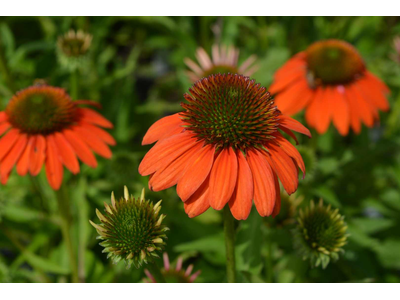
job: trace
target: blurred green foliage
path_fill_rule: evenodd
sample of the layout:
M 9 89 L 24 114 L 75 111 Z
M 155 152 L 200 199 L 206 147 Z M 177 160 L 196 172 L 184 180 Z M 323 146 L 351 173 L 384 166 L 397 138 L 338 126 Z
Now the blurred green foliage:
M 364 58 L 369 69 L 387 83 L 392 92 L 390 96 L 391 111 L 381 114 L 380 124 L 372 129 L 363 128 L 361 134 L 341 137 L 332 126 L 325 135 L 319 136 L 314 131 L 312 140 L 299 136 L 301 145 L 311 154 L 312 177 L 300 182 L 296 195 L 304 197 L 300 207 L 308 205 L 310 200 L 323 198 L 325 202 L 339 209 L 349 227 L 350 237 L 343 256 L 324 270 L 310 267 L 293 248 L 291 231 L 294 225 L 272 226 L 272 221 L 262 219 L 254 208 L 248 220 L 237 223 L 237 266 L 241 282 L 400 282 L 400 66 L 390 59 L 393 37 L 400 34 L 400 17 L 1 17 L 0 22 L 0 111 L 4 108 L 14 92 L 31 85 L 35 79 L 43 79 L 52 85 L 71 90 L 70 72 L 59 65 L 56 50 L 57 37 L 72 29 L 82 29 L 94 36 L 85 67 L 79 74 L 78 98 L 99 101 L 103 107 L 102 113 L 116 125 L 112 132 L 118 143 L 113 149 L 114 157 L 108 161 L 99 157 L 99 167 L 93 170 L 85 166 L 77 177 L 66 172 L 65 182 L 71 186 L 70 195 L 72 204 L 73 234 L 79 265 L 80 280 L 87 282 L 140 282 L 144 276 L 143 269 L 125 269 L 123 262 L 113 266 L 97 243 L 95 230 L 89 225 L 88 219 L 97 220 L 94 209 L 103 207 L 103 201 L 109 203 L 111 190 L 119 197 L 123 195 L 123 184 L 128 186 L 133 195 L 139 196 L 142 186 L 147 187 L 148 178 L 140 176 L 137 171 L 138 164 L 150 146 L 141 147 L 141 139 L 151 124 L 161 117 L 179 111 L 183 94 L 191 85 L 185 74 L 184 57 L 194 58 L 195 49 L 200 45 L 209 51 L 213 42 L 234 45 L 240 49 L 240 62 L 252 54 L 258 55 L 259 70 L 253 77 L 263 85 L 269 86 L 276 70 L 292 55 L 304 49 L 312 42 L 328 38 L 344 39 L 356 46 Z M 6 186 L 0 186 L 0 282 L 69 282 L 71 269 L 65 245 L 62 240 L 56 200 L 43 171 L 37 178 L 19 177 L 14 172 Z M 167 214 L 166 224 L 170 229 L 167 250 L 173 261 L 181 254 L 185 259 L 184 266 L 194 263 L 194 270 L 203 270 L 196 282 L 225 282 L 225 253 L 221 214 L 213 209 L 194 219 L 188 218 L 173 188 L 157 193 L 147 192 L 147 196 L 154 201 L 164 199 L 162 213 Z M 303 114 L 295 117 L 304 123 Z

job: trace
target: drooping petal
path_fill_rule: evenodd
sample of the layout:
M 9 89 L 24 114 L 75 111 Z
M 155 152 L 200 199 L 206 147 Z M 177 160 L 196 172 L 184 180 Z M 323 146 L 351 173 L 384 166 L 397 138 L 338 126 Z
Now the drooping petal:
M 237 181 L 237 176 L 238 166 L 236 153 L 234 151 L 231 147 L 226 148 L 228 149 L 223 149 L 218 156 L 215 161 L 210 174 L 210 181 L 209 200 L 211 207 L 217 210 L 221 210 L 230 199 L 234 191 Z
M 229 202 L 230 209 L 233 216 L 238 220 L 246 220 L 251 210 L 252 205 L 252 201 L 254 193 L 252 173 L 246 159 L 241 151 L 237 151 L 238 165 L 238 174 L 236 187 Z
M 319 101 L 320 101 L 320 109 L 317 120 L 316 127 L 317 131 L 321 134 L 327 131 L 332 117 L 332 105 L 334 105 L 334 101 L 333 97 L 334 95 L 331 87 L 327 86 L 324 90 Z
M 305 71 L 305 69 L 301 68 L 294 70 L 285 74 L 285 76 L 281 76 L 277 78 L 276 79 L 269 89 L 270 93 L 274 94 L 281 91 L 282 90 L 289 86 L 291 86 L 297 83 L 297 81 L 298 81 L 306 76 Z
M 0 111 L 0 123 L 5 122 L 7 119 L 8 121 L 8 117 L 7 115 L 4 111 Z
M 6 133 L 0 140 L 0 161 L 4 158 L 9 151 L 14 145 L 18 138 L 20 133 L 18 129 L 12 129 Z
M 356 84 L 361 92 L 363 93 L 363 96 L 368 98 L 374 105 L 376 107 L 383 111 L 387 111 L 389 108 L 389 104 L 385 94 L 389 93 L 389 90 L 384 83 L 383 83 L 376 77 L 370 73 L 367 72 L 367 75 L 363 78 L 356 82 Z
M 354 101 L 354 105 L 358 110 L 358 114 L 360 118 L 367 127 L 372 127 L 374 123 L 374 115 L 371 107 L 370 107 L 368 102 L 364 99 L 362 94 L 354 84 L 351 84 L 346 87 L 346 92 L 351 99 L 351 101 Z
M 264 155 L 257 150 L 248 150 L 247 153 L 246 158 L 249 164 L 250 168 L 252 172 L 254 189 L 254 202 L 257 210 L 262 217 L 269 216 L 272 214 L 275 205 L 276 193 L 273 172 L 269 164 Z
M 288 155 L 292 158 L 293 158 L 297 165 L 302 171 L 304 175 L 303 174 L 303 178 L 304 178 L 306 171 L 304 162 L 301 155 L 300 154 L 296 148 L 278 132 L 275 134 L 275 138 L 274 142 L 282 148 L 286 153 Z
M 278 127 L 284 127 L 290 130 L 301 133 L 311 138 L 311 134 L 309 130 L 299 122 L 296 120 L 284 115 L 282 115 L 278 118 L 280 118 L 280 126 Z
M 350 115 L 348 103 L 344 97 L 343 93 L 340 93 L 336 86 L 333 91 L 336 95 L 334 96 L 335 102 L 333 106 L 333 122 L 339 133 L 344 136 L 348 134 L 350 123 Z
M 17 163 L 17 174 L 21 176 L 25 176 L 28 172 L 29 168 L 29 164 L 31 163 L 30 158 L 32 149 L 34 145 L 35 139 L 33 136 L 29 136 L 27 144 Z
M 143 139 L 142 144 L 143 145 L 151 144 L 161 139 L 165 138 L 170 132 L 175 130 L 179 128 L 183 129 L 182 125 L 183 123 L 180 117 L 179 118 L 179 113 L 173 115 L 165 117 L 159 120 L 152 125 L 148 130 L 145 135 Z
M 0 124 L 0 136 L 4 134 L 11 126 L 11 124 L 7 122 L 4 122 Z
M 46 142 L 45 138 L 41 135 L 40 135 L 35 136 L 35 137 L 31 151 L 29 167 L 30 175 L 35 176 L 39 174 L 41 170 L 45 160 L 46 156 Z
M 293 110 L 292 108 L 300 101 L 304 100 L 306 98 L 303 96 L 307 95 L 307 98 L 311 99 L 311 94 L 310 89 L 307 82 L 305 78 L 301 78 L 292 85 L 280 93 L 275 97 L 275 103 L 280 111 L 284 114 L 292 114 Z
M 80 169 L 79 163 L 75 152 L 72 147 L 66 139 L 63 134 L 62 134 L 58 132 L 54 134 L 54 144 L 55 144 L 61 160 L 62 162 L 71 173 L 75 174 L 79 173 Z
M 103 141 L 109 145 L 113 146 L 116 145 L 116 141 L 115 140 L 109 133 L 102 129 L 91 124 L 82 122 L 79 126 L 80 126 L 92 132 L 97 136 Z
M 214 159 L 215 150 L 215 146 L 207 145 L 200 150 L 200 151 L 196 153 L 196 158 L 190 166 L 187 166 L 186 170 L 181 178 L 178 182 L 177 188 L 177 192 L 178 196 L 183 200 L 181 201 L 186 201 L 200 186 L 208 176 L 210 172 Z
M 293 57 L 288 60 L 281 68 L 276 71 L 274 77 L 277 78 L 285 76 L 287 73 L 299 68 L 305 68 L 306 66 L 306 62 L 305 58 L 306 56 L 305 52 L 300 52 Z
M 280 191 L 280 187 L 277 175 L 273 172 L 274 178 L 275 187 L 276 195 L 276 199 L 274 207 L 272 214 L 272 217 L 276 217 L 279 213 L 281 208 L 281 200 Z
M 344 89 L 344 95 L 348 104 L 350 112 L 350 124 L 352 128 L 356 134 L 360 133 L 361 129 L 361 116 L 360 116 L 356 102 L 352 94 L 351 90 L 347 89 Z
M 102 127 L 107 128 L 112 128 L 113 126 L 114 125 L 100 114 L 93 110 L 88 108 L 79 108 L 79 111 L 82 117 L 82 121 L 84 121 L 90 123 L 95 124 Z
M 168 188 L 178 183 L 179 179 L 183 176 L 184 169 L 185 170 L 189 164 L 190 166 L 197 157 L 197 153 L 202 147 L 204 143 L 197 143 L 194 147 L 188 150 L 179 157 L 174 160 L 171 164 L 167 165 L 163 168 L 158 170 L 153 174 L 149 180 L 149 186 L 150 190 L 156 191 L 160 191 Z
M 196 145 L 196 141 L 193 137 L 193 134 L 187 131 L 180 134 L 174 135 L 166 139 L 159 141 L 145 156 L 139 166 L 139 173 L 143 176 L 149 175 L 164 167 L 166 165 L 170 163 L 185 152 L 191 148 Z
M 209 181 L 210 177 L 208 176 L 201 186 L 197 189 L 195 193 L 185 202 L 184 203 L 184 209 L 187 214 L 188 214 L 189 218 L 193 218 L 203 213 L 210 207 L 209 200 Z
M 72 147 L 74 151 L 80 160 L 89 166 L 93 168 L 97 167 L 97 163 L 96 159 L 94 155 L 90 149 L 72 130 L 68 129 L 62 132 L 62 133 L 68 142 Z
M 2 160 L 0 163 L 0 176 L 3 177 L 7 176 L 7 174 L 9 174 L 21 155 L 25 148 L 28 141 L 27 135 L 25 134 L 19 134 L 18 138 L 11 150 L 8 153 Z
M 47 148 L 46 155 L 46 163 L 45 161 L 46 169 L 46 174 L 48 181 L 50 185 L 54 190 L 58 190 L 60 187 L 62 183 L 63 175 L 63 169 L 61 161 L 58 156 L 57 150 L 54 141 L 50 135 L 46 139 Z
M 112 153 L 108 146 L 99 138 L 92 132 L 91 131 L 79 126 L 72 127 L 72 131 L 84 142 L 96 153 L 101 156 L 105 158 L 110 158 L 112 157 Z
M 274 145 L 271 142 L 268 146 L 269 155 L 266 153 L 266 158 L 274 169 L 283 185 L 283 186 L 289 195 L 293 193 L 297 190 L 298 185 L 297 168 L 290 157 L 279 147 Z

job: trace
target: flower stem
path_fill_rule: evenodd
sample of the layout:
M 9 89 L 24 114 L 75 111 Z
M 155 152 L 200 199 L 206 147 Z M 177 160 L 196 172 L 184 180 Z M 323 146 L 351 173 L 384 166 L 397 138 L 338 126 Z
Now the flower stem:
M 61 228 L 64 241 L 66 245 L 72 270 L 72 281 L 76 283 L 79 282 L 78 271 L 78 267 L 75 253 L 71 237 L 70 229 L 71 229 L 70 203 L 69 201 L 68 192 L 64 185 L 63 184 L 59 190 L 56 193 L 58 204 L 59 211 L 61 218 Z
M 224 225 L 225 243 L 226 248 L 227 268 L 227 278 L 229 283 L 236 283 L 236 278 L 235 255 L 235 238 L 234 219 L 231 213 L 228 205 L 226 205 L 223 212 Z
M 156 263 L 154 262 L 150 263 L 147 266 L 150 272 L 153 276 L 156 282 L 159 283 L 166 283 L 166 281 L 160 270 L 160 269 Z

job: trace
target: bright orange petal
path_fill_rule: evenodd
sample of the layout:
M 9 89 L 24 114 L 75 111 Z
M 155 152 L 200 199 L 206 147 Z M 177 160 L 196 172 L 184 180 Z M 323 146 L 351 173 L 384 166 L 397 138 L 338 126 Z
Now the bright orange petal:
M 253 194 L 254 196 L 253 179 L 252 174 L 250 168 L 246 159 L 241 151 L 237 151 L 238 165 L 238 175 L 236 187 L 231 198 L 229 202 L 230 209 L 233 216 L 238 220 L 246 220 L 248 217 L 251 210 L 252 204 Z
M 281 68 L 277 70 L 274 76 L 275 78 L 283 76 L 288 72 L 290 72 L 295 69 L 303 67 L 303 68 L 306 67 L 306 63 L 305 59 L 306 55 L 305 52 L 300 52 L 288 60 Z
M 272 85 L 270 86 L 269 90 L 271 94 L 274 94 L 281 91 L 287 87 L 290 86 L 294 85 L 298 81 L 306 76 L 306 72 L 304 68 L 300 68 L 293 71 L 285 73 L 285 75 L 280 77 L 276 78 Z
M 306 127 L 296 120 L 284 115 L 280 115 L 280 126 L 278 127 L 284 127 L 290 130 L 301 133 L 308 136 L 310 138 L 311 138 L 311 134 L 309 130 Z
M 316 129 L 318 117 L 319 119 L 320 107 L 321 101 L 320 100 L 323 92 L 323 88 L 317 88 L 312 99 L 309 104 L 306 111 L 305 117 L 308 124 L 309 125 L 315 128 Z
M 170 137 L 162 140 L 156 143 L 153 147 L 145 156 L 139 166 L 139 173 L 143 176 L 149 175 L 169 164 L 178 157 L 191 148 L 196 144 L 196 140 L 193 138 L 193 134 L 187 131 L 180 134 L 177 134 Z
M 80 160 L 89 166 L 93 168 L 97 167 L 97 163 L 96 159 L 94 155 L 90 149 L 72 130 L 68 129 L 62 132 L 62 133 L 74 150 L 74 151 Z
M 197 156 L 197 152 L 203 147 L 203 143 L 197 143 L 194 147 L 188 150 L 168 165 L 152 174 L 151 178 L 149 178 L 149 189 L 157 192 L 168 188 L 178 183 L 179 179 L 183 176 L 184 172 L 188 165 L 191 165 Z
M 79 173 L 80 169 L 79 163 L 77 159 L 76 155 L 72 147 L 65 138 L 63 134 L 62 134 L 58 132 L 54 134 L 54 138 L 55 144 L 61 160 L 62 162 L 71 173 L 75 174 Z
M 0 140 L 0 161 L 2 160 L 13 146 L 17 140 L 19 136 L 19 130 L 15 129 L 12 129 L 6 133 Z
M 27 145 L 28 139 L 26 134 L 19 134 L 18 138 L 11 150 L 8 153 L 3 159 L 0 164 L 0 176 L 3 177 L 7 176 L 9 174 L 21 155 Z
M 257 210 L 262 217 L 269 216 L 272 214 L 275 205 L 276 193 L 275 185 L 274 181 L 273 172 L 269 164 L 264 155 L 257 150 L 248 150 L 246 158 L 252 171 L 254 190 L 254 202 Z
M 350 123 L 350 113 L 348 104 L 343 94 L 339 92 L 337 88 L 334 88 L 333 92 L 337 95 L 334 96 L 335 102 L 333 108 L 332 115 L 333 113 L 333 122 L 339 133 L 344 136 L 348 134 Z
M 116 145 L 116 141 L 115 140 L 109 133 L 102 129 L 93 125 L 86 123 L 82 122 L 79 126 L 84 128 L 92 132 L 97 136 L 103 141 L 109 145 L 113 146 Z
M 292 107 L 297 103 L 302 100 L 303 100 L 305 95 L 309 95 L 311 99 L 310 90 L 306 78 L 301 78 L 275 97 L 275 103 L 280 111 L 284 114 L 289 114 L 289 112 L 293 111 Z
M 333 106 L 335 101 L 336 100 L 332 98 L 336 95 L 335 94 L 330 86 L 327 86 L 324 90 L 320 100 L 321 101 L 320 106 L 320 110 L 318 115 L 317 124 L 316 128 L 319 133 L 323 133 L 327 131 L 329 127 L 330 122 L 332 118 Z
M 372 107 L 370 105 L 361 93 L 355 84 L 351 84 L 346 87 L 346 91 L 355 103 L 355 106 L 358 107 L 358 114 L 361 119 L 366 126 L 368 127 L 372 127 L 374 123 L 374 115 Z
M 29 138 L 26 146 L 23 153 L 22 154 L 17 163 L 17 168 L 16 168 L 18 175 L 23 176 L 25 176 L 28 172 L 29 168 L 30 158 L 31 152 L 34 144 L 35 138 L 32 136 L 29 137 Z
M 209 181 L 210 177 L 208 176 L 201 186 L 197 189 L 195 193 L 185 202 L 184 203 L 184 209 L 187 214 L 188 214 L 189 218 L 192 218 L 197 216 L 203 213 L 210 207 L 208 194 L 209 196 Z
M 113 126 L 114 125 L 100 114 L 93 110 L 88 108 L 79 108 L 79 111 L 82 117 L 82 121 L 98 125 L 105 128 L 112 128 Z
M 4 122 L 0 124 L 0 136 L 4 134 L 11 126 L 11 124 L 7 122 Z
M 283 185 L 283 186 L 289 195 L 293 193 L 297 190 L 298 184 L 298 173 L 297 168 L 293 162 L 292 158 L 287 155 L 281 148 L 270 143 L 268 147 L 269 154 L 265 154 L 267 159 L 273 167 Z
M 200 186 L 208 176 L 210 172 L 214 160 L 215 150 L 215 146 L 207 145 L 200 150 L 200 151 L 196 153 L 196 158 L 193 163 L 189 166 L 187 166 L 186 170 L 181 178 L 178 183 L 177 188 L 177 193 L 182 201 L 186 201 Z
M 0 123 L 5 122 L 7 119 L 8 121 L 8 117 L 7 115 L 4 111 L 0 111 Z
M 31 175 L 34 176 L 38 175 L 40 172 L 44 163 L 46 156 L 46 142 L 45 138 L 41 135 L 37 135 L 34 139 L 33 146 L 31 150 L 29 169 Z
M 112 157 L 112 153 L 108 146 L 99 138 L 91 131 L 85 128 L 78 126 L 72 128 L 72 131 L 85 143 L 96 153 L 101 156 L 108 159 Z
M 238 165 L 236 153 L 234 151 L 231 147 L 226 148 L 228 149 L 223 149 L 218 156 L 215 161 L 210 174 L 210 183 L 209 200 L 211 207 L 217 210 L 221 210 L 230 199 L 234 191 L 237 181 L 237 177 Z
M 152 125 L 148 130 L 145 135 L 143 139 L 142 144 L 143 145 L 151 144 L 161 139 L 165 138 L 165 134 L 166 135 L 170 132 L 178 128 L 180 128 L 183 130 L 182 124 L 184 124 L 179 116 L 179 113 L 173 115 L 165 117 L 159 120 Z
M 45 164 L 46 168 L 46 174 L 48 181 L 50 185 L 54 190 L 58 190 L 60 187 L 62 183 L 63 173 L 63 169 L 62 164 L 58 156 L 57 149 L 55 145 L 54 141 L 51 136 L 47 136 L 46 141 L 47 147 L 46 156 L 46 160 Z
M 378 108 L 383 111 L 387 111 L 389 108 L 389 104 L 386 95 L 390 92 L 386 85 L 382 82 L 375 76 L 368 72 L 367 71 L 367 75 L 363 78 L 356 82 L 356 84 L 359 88 L 359 89 L 363 94 L 363 96 L 368 98 L 374 106 Z

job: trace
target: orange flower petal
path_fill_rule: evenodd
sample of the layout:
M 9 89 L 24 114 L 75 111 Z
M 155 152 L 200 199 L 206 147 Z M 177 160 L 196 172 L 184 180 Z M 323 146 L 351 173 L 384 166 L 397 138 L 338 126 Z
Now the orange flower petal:
M 241 151 L 237 151 L 238 165 L 238 175 L 236 187 L 229 202 L 230 209 L 233 216 L 238 220 L 246 220 L 248 217 L 251 210 L 252 205 L 252 201 L 254 193 L 253 184 L 253 179 L 252 175 L 251 170 L 246 159 Z
M 101 156 L 105 158 L 110 158 L 112 157 L 112 153 L 108 146 L 99 138 L 91 131 L 85 128 L 78 126 L 72 128 L 72 131 L 84 142 L 96 153 Z
M 93 168 L 97 167 L 97 163 L 96 159 L 94 155 L 90 149 L 72 130 L 68 129 L 63 131 L 63 134 L 66 139 L 72 147 L 74 151 L 80 160 L 89 166 Z
M 183 132 L 183 133 L 174 135 L 166 139 L 161 140 L 154 145 L 152 149 L 146 154 L 139 166 L 139 173 L 143 176 L 149 175 L 153 173 L 162 168 L 170 163 L 185 152 L 191 148 L 196 144 L 196 140 L 193 138 L 193 134 L 187 131 Z
M 332 112 L 333 122 L 339 133 L 344 136 L 348 134 L 350 123 L 350 116 L 349 107 L 347 102 L 343 94 L 338 91 L 337 87 L 333 88 L 333 93 L 335 93 L 334 99 L 335 103 L 332 107 Z
M 114 138 L 107 132 L 100 128 L 90 124 L 82 122 L 79 126 L 88 130 L 92 132 L 97 136 L 103 141 L 109 145 L 113 146 L 116 145 L 116 142 Z
M 26 134 L 19 134 L 18 138 L 11 150 L 8 153 L 3 159 L 0 164 L 0 176 L 3 177 L 7 176 L 7 174 L 9 174 L 21 155 L 24 150 L 26 146 L 28 141 L 27 136 Z
M 257 210 L 262 217 L 269 216 L 272 214 L 275 205 L 276 197 L 276 191 L 274 179 L 273 172 L 269 164 L 264 155 L 257 150 L 248 150 L 246 158 L 252 172 L 254 189 L 254 202 Z
M 202 147 L 204 143 L 197 143 L 194 147 L 188 150 L 168 165 L 152 174 L 151 178 L 149 178 L 149 189 L 157 192 L 168 188 L 178 183 L 179 179 L 182 177 L 185 170 L 197 157 L 197 153 Z
M 0 111 L 0 123 L 5 122 L 8 118 L 7 114 L 3 111 Z
M 98 125 L 105 128 L 112 128 L 113 126 L 114 125 L 100 114 L 93 110 L 88 108 L 79 108 L 79 111 L 82 117 L 82 121 Z
M 181 127 L 183 123 L 180 117 L 179 118 L 179 113 L 173 115 L 165 117 L 159 120 L 152 125 L 148 130 L 145 135 L 143 139 L 142 144 L 143 145 L 151 144 L 161 139 L 165 138 L 170 132 L 176 130 L 174 129 L 181 128 L 183 131 L 183 127 Z
M 280 118 L 280 128 L 284 127 L 290 130 L 301 133 L 308 136 L 310 138 L 311 138 L 311 134 L 309 130 L 299 122 L 297 121 L 296 120 L 284 115 L 282 115 L 278 118 Z
M 334 105 L 335 99 L 333 99 L 334 95 L 335 95 L 331 87 L 327 86 L 324 90 L 319 100 L 320 102 L 320 112 L 319 110 L 316 126 L 316 128 L 319 133 L 323 133 L 327 131 L 332 117 L 333 108 L 332 106 Z
M 77 159 L 76 155 L 72 147 L 65 138 L 63 134 L 62 134 L 58 132 L 54 134 L 54 144 L 55 144 L 61 160 L 62 162 L 71 173 L 75 174 L 79 173 L 80 169 L 79 163 Z
M 294 69 L 301 67 L 306 67 L 306 63 L 305 58 L 306 57 L 305 52 L 300 52 L 288 60 L 281 68 L 277 70 L 274 76 L 276 78 L 283 76 L 288 72 L 290 72 Z
M 272 85 L 270 86 L 269 90 L 271 94 L 275 94 L 275 93 L 279 92 L 289 86 L 294 85 L 297 81 L 306 76 L 305 72 L 306 72 L 305 68 L 299 68 L 294 70 L 290 72 L 286 72 L 284 76 L 280 76 L 276 78 Z
M 12 129 L 6 133 L 0 140 L 0 161 L 2 160 L 13 146 L 17 140 L 19 136 L 19 130 L 15 129 Z
M 235 154 L 234 150 L 230 147 L 222 150 L 216 159 L 212 168 L 210 175 L 210 181 L 209 200 L 211 207 L 217 210 L 221 210 L 230 199 L 234 191 L 237 181 L 237 177 L 238 165 L 236 153 Z
M 307 95 L 310 100 L 311 98 L 311 94 L 310 89 L 307 82 L 305 78 L 301 78 L 301 79 L 295 82 L 282 92 L 275 96 L 275 103 L 280 111 L 284 114 L 291 114 L 293 111 L 293 107 L 300 101 L 307 99 L 303 96 Z
M 389 108 L 389 104 L 387 99 L 384 95 L 389 93 L 389 90 L 386 85 L 382 82 L 375 76 L 368 72 L 367 72 L 366 76 L 358 81 L 356 83 L 363 95 L 369 99 L 373 105 L 383 111 L 387 111 Z
M 197 189 L 195 193 L 185 202 L 184 203 L 184 209 L 187 214 L 188 214 L 189 218 L 192 218 L 197 216 L 203 213 L 210 207 L 208 194 L 209 196 L 209 182 L 210 176 L 208 176 L 201 186 Z
M 309 125 L 315 128 L 316 128 L 317 124 L 317 120 L 319 116 L 320 110 L 320 105 L 321 101 L 320 100 L 323 92 L 323 88 L 317 88 L 312 99 L 309 104 L 306 111 L 305 117 L 308 124 Z
M 279 213 L 281 208 L 281 200 L 280 191 L 280 187 L 277 175 L 273 172 L 274 178 L 275 187 L 276 195 L 276 199 L 274 207 L 272 214 L 272 217 L 276 217 Z
M 63 169 L 61 161 L 58 156 L 57 149 L 53 140 L 52 136 L 47 136 L 46 141 L 47 143 L 46 160 L 45 164 L 46 168 L 46 174 L 48 181 L 50 185 L 54 190 L 58 190 L 62 184 L 63 174 Z
M 268 146 L 269 156 L 267 153 L 265 154 L 266 158 L 274 169 L 283 185 L 283 186 L 289 195 L 293 193 L 297 190 L 298 184 L 298 173 L 297 168 L 293 162 L 292 158 L 287 155 L 281 148 L 270 143 Z
M 300 154 L 296 148 L 278 132 L 275 136 L 276 137 L 274 141 L 275 142 L 286 152 L 286 154 L 293 158 L 297 165 L 302 171 L 304 175 L 303 178 L 304 178 L 306 171 L 304 162 L 301 155 Z
M 179 181 L 177 187 L 177 192 L 178 196 L 183 200 L 181 201 L 186 201 L 200 186 L 208 176 L 210 172 L 214 160 L 215 150 L 215 146 L 207 145 L 200 150 L 200 151 L 196 153 L 196 158 L 191 165 L 187 167 L 183 175 Z
M 41 135 L 38 135 L 34 137 L 33 146 L 31 150 L 31 154 L 29 160 L 30 160 L 29 167 L 30 175 L 35 176 L 39 174 L 42 168 L 46 155 L 46 142 L 45 138 Z
M 29 167 L 31 151 L 32 150 L 35 139 L 33 136 L 30 136 L 29 138 L 26 146 L 23 153 L 22 154 L 17 163 L 17 168 L 16 168 L 18 175 L 23 176 L 25 176 L 27 173 L 29 169 Z
M 7 122 L 3 122 L 5 123 L 1 123 L 0 126 L 0 136 L 6 132 L 11 126 L 11 124 Z
M 355 84 L 351 84 L 346 87 L 346 92 L 348 93 L 349 97 L 352 97 L 352 101 L 354 101 L 354 107 L 355 105 L 358 109 L 358 114 L 360 118 L 367 127 L 372 127 L 374 123 L 374 116 L 372 107 L 371 107 L 367 101 L 363 96 Z

